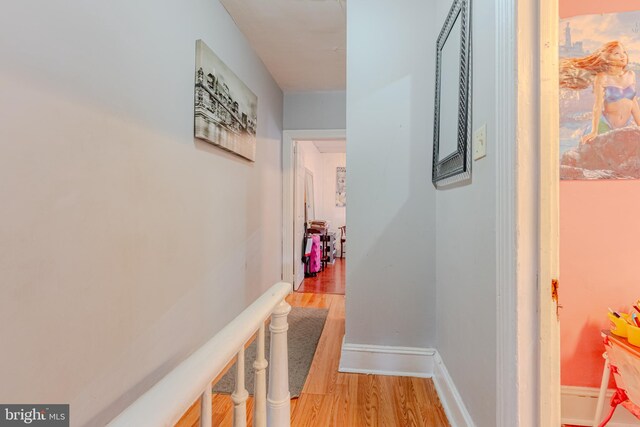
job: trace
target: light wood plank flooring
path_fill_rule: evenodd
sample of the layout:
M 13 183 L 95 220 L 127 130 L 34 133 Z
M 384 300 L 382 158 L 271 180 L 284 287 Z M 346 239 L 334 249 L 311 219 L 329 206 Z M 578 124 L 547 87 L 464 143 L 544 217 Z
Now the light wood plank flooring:
M 345 295 L 294 293 L 286 299 L 292 306 L 329 308 L 327 319 L 308 377 L 300 397 L 291 401 L 292 426 L 309 427 L 330 427 L 388 426 L 393 427 L 425 426 L 432 427 L 449 426 L 431 379 L 338 373 L 338 367 L 342 340 L 344 333 Z M 213 395 L 213 426 L 232 426 L 232 404 L 229 395 Z M 178 427 L 190 427 L 198 425 L 200 403 L 196 402 L 178 423 Z M 251 397 L 247 403 L 248 420 L 246 425 L 251 425 L 253 401 Z
M 346 260 L 343 258 L 336 258 L 334 264 L 327 264 L 323 271 L 319 272 L 315 277 L 305 277 L 297 292 L 310 293 L 328 293 L 345 295 Z

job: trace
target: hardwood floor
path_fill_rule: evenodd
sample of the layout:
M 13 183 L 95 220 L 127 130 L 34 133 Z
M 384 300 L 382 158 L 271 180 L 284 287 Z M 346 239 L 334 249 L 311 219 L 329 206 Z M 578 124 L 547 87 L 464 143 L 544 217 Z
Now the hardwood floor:
M 345 258 L 336 258 L 334 264 L 328 264 L 322 272 L 317 273 L 316 277 L 311 277 L 305 278 L 299 288 L 296 292 L 313 293 L 345 294 L 345 284 L 346 262 Z
M 377 426 L 399 427 L 420 426 L 436 427 L 449 425 L 431 379 L 338 373 L 338 366 L 342 341 L 344 335 L 345 297 L 341 295 L 305 293 L 296 292 L 286 299 L 292 306 L 329 308 L 328 315 L 309 374 L 300 397 L 291 401 L 292 426 L 307 427 L 344 427 Z M 213 426 L 232 426 L 232 403 L 229 395 L 213 395 Z M 182 427 L 198 426 L 199 403 L 195 403 L 176 426 Z M 247 425 L 251 425 L 253 401 L 250 397 L 247 406 L 248 418 Z

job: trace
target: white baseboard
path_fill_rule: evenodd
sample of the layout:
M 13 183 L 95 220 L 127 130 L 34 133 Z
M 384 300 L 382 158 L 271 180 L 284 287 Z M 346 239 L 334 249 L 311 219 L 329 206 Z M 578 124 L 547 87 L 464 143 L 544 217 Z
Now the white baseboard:
M 433 379 L 439 397 L 448 419 L 452 427 L 471 427 L 475 426 L 472 419 L 463 402 L 452 379 L 449 374 L 443 361 L 440 355 L 436 352 L 434 360 L 434 374 Z
M 452 427 L 473 427 L 474 424 L 439 354 L 435 349 L 427 348 L 399 347 L 353 344 L 343 343 L 339 368 L 340 372 L 429 378 L 433 378 L 434 383 L 439 397 L 448 419 Z
M 561 391 L 561 416 L 563 424 L 567 424 L 583 426 L 592 426 L 596 410 L 599 388 L 566 386 L 562 386 Z M 607 427 L 635 427 L 640 426 L 640 420 L 637 419 L 622 407 L 618 407 L 616 410 L 612 419 L 607 425 Z M 610 409 L 609 403 L 614 390 L 609 390 L 606 396 L 606 402 L 603 413 L 604 418 Z
M 343 343 L 339 368 L 339 372 L 356 373 L 431 378 L 433 374 L 434 356 L 436 352 L 434 349 L 425 348 L 399 347 L 355 344 Z

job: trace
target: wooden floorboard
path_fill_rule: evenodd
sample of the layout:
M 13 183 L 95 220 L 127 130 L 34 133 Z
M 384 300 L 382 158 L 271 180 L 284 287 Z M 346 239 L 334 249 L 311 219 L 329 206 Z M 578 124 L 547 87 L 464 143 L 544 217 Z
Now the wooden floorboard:
M 301 293 L 293 293 L 286 299 L 292 306 L 322 308 L 329 308 L 325 326 L 300 398 L 291 400 L 292 427 L 349 427 L 372 426 L 407 427 L 411 426 L 444 427 L 449 425 L 431 379 L 343 373 L 338 372 L 342 340 L 344 335 L 345 299 L 344 295 Z M 213 426 L 231 427 L 233 406 L 229 395 L 213 395 Z M 176 425 L 180 427 L 197 427 L 199 419 L 199 404 L 197 401 Z M 252 411 L 253 401 L 251 397 L 247 403 L 248 426 L 252 425 Z
M 334 264 L 328 264 L 322 271 L 317 273 L 315 277 L 305 277 L 297 292 L 310 293 L 314 293 L 345 294 L 346 260 L 343 258 L 336 258 Z

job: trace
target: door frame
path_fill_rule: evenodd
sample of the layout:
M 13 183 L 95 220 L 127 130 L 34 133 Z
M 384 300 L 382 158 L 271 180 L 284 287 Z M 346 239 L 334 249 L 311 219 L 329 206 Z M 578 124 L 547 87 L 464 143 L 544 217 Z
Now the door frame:
M 558 65 L 558 0 L 496 0 L 496 159 L 497 307 L 497 388 L 496 417 L 498 426 L 560 426 L 560 374 L 559 329 L 556 313 L 556 302 L 551 299 L 552 280 L 558 278 L 559 270 L 559 226 Z
M 301 254 L 306 242 L 298 241 L 300 237 L 300 231 L 305 231 L 296 229 L 298 225 L 304 228 L 304 221 L 307 217 L 306 194 L 306 177 L 307 169 L 304 165 L 300 144 L 294 140 L 294 194 L 293 198 L 294 202 L 293 215 L 294 221 L 293 240 L 293 248 L 294 252 L 293 263 L 293 287 L 294 291 L 298 289 L 304 280 L 304 267 L 300 262 L 296 262 L 296 253 Z
M 282 226 L 282 280 L 293 285 L 295 280 L 294 273 L 294 199 L 295 159 L 294 146 L 296 141 L 315 140 L 346 139 L 346 129 L 334 129 L 330 130 L 287 130 L 283 131 L 282 151 L 282 199 L 283 203 Z
M 540 425 L 561 425 L 560 334 L 557 292 L 554 300 L 553 283 L 559 284 L 559 187 L 560 180 L 559 142 L 559 0 L 541 0 L 538 7 L 538 42 L 539 102 L 537 106 L 539 122 L 539 173 L 537 181 L 539 185 L 538 197 L 539 203 L 539 243 L 538 254 L 539 258 L 538 289 L 539 311 L 539 401 Z

